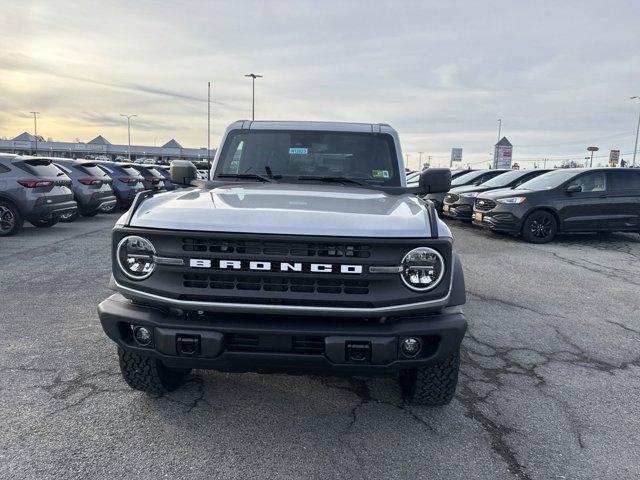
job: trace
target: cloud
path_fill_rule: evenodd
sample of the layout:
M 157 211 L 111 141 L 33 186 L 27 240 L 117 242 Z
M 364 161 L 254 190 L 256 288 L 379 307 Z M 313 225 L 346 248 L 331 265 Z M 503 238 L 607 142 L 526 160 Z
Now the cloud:
M 235 1 L 191 1 L 178 6 L 171 1 L 133 3 L 115 0 L 105 3 L 52 0 L 43 4 L 6 6 L 2 17 L 16 19 L 0 27 L 0 43 L 6 46 L 0 55 L 0 110 L 16 113 L 0 117 L 0 134 L 28 129 L 28 119 L 17 114 L 34 109 L 43 111 L 42 124 L 58 136 L 90 135 L 97 130 L 113 138 L 124 134 L 119 113 L 136 113 L 136 139 L 178 136 L 182 144 L 202 145 L 206 137 L 206 82 L 212 81 L 214 144 L 228 122 L 251 116 L 251 82 L 242 75 L 253 71 L 265 75 L 256 82 L 256 113 L 259 118 L 375 121 L 391 123 L 400 131 L 405 149 L 415 160 L 419 150 L 446 161 L 451 147 L 464 147 L 464 159 L 486 161 L 497 136 L 497 118 L 503 118 L 503 132 L 515 144 L 514 157 L 580 156 L 587 143 L 598 142 L 601 149 L 634 147 L 626 134 L 636 122 L 638 109 L 627 97 L 639 94 L 640 53 L 636 47 L 640 2 L 585 0 L 518 2 L 487 0 L 376 2 L 326 0 L 321 3 L 308 1 Z

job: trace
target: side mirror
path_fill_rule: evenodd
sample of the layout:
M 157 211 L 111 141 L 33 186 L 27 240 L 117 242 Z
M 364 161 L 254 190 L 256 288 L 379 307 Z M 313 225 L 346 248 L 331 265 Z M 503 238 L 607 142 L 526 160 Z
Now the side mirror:
M 192 162 L 183 160 L 173 160 L 170 165 L 170 177 L 172 182 L 177 184 L 189 186 L 192 180 L 197 179 L 197 170 L 195 166 Z
M 569 193 L 575 193 L 582 192 L 582 186 L 580 185 L 572 184 L 574 185 L 570 185 L 566 188 L 566 192 Z
M 428 168 L 421 172 L 419 182 L 419 186 L 423 191 L 425 193 L 441 193 L 448 192 L 451 187 L 451 171 L 447 168 Z

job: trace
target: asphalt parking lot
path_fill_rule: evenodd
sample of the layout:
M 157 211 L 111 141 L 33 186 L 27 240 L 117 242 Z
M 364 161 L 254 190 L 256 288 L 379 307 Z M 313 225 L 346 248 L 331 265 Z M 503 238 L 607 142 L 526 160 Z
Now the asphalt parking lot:
M 157 399 L 129 389 L 120 378 L 115 348 L 100 329 L 95 306 L 109 294 L 109 234 L 116 216 L 101 215 L 41 231 L 28 227 L 18 236 L 0 239 L 0 329 L 1 347 L 0 478 L 279 478 L 588 479 L 632 479 L 640 475 L 640 235 L 628 234 L 564 236 L 549 245 L 537 246 L 451 222 L 467 279 L 469 332 L 463 344 L 462 375 L 455 400 L 447 408 L 435 409 L 404 406 L 394 380 L 195 372 L 184 389 Z

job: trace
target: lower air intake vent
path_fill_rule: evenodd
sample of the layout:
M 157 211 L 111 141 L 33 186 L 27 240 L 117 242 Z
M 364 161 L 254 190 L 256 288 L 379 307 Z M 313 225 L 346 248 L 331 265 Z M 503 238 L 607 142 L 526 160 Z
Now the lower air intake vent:
M 265 335 L 225 334 L 226 348 L 229 351 L 252 352 L 286 352 L 302 354 L 318 355 L 324 353 L 324 337 L 315 336 L 266 335 Z

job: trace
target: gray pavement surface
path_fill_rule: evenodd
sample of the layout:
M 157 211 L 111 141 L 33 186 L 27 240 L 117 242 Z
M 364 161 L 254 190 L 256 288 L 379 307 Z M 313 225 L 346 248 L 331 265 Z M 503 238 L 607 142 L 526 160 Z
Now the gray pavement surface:
M 631 479 L 640 477 L 640 235 L 628 234 L 567 236 L 550 245 L 535 246 L 451 222 L 466 271 L 470 328 L 463 345 L 461 379 L 456 397 L 449 407 L 434 409 L 404 406 L 394 380 L 195 372 L 183 389 L 158 399 L 130 390 L 120 378 L 115 347 L 100 329 L 95 306 L 108 295 L 110 230 L 116 217 L 102 215 L 42 230 L 27 227 L 20 235 L 0 240 L 0 478 L 193 478 L 513 479 Z

